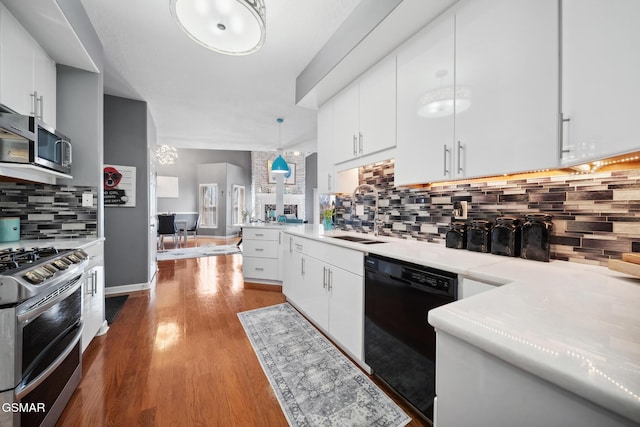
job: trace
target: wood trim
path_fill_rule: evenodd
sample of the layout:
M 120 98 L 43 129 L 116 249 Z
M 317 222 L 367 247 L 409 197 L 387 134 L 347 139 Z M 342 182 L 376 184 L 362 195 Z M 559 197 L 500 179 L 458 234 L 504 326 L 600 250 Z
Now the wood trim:
M 282 285 L 274 284 L 259 283 L 255 282 L 249 282 L 245 281 L 244 284 L 244 288 L 246 289 L 263 290 L 269 291 L 278 292 L 282 293 Z

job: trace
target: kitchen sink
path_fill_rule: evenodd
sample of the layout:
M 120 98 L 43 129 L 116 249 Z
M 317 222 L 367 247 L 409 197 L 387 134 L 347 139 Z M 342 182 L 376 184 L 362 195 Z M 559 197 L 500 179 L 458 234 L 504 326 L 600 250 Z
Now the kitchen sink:
M 373 240 L 365 238 L 358 237 L 354 236 L 346 235 L 344 236 L 331 236 L 331 239 L 332 238 L 363 244 L 371 244 L 386 243 L 386 242 L 378 240 Z

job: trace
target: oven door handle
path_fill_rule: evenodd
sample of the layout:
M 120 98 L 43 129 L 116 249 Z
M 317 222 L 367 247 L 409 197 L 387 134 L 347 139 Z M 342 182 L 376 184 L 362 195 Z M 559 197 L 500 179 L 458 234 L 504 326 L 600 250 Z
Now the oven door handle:
M 52 363 L 49 367 L 30 382 L 26 384 L 16 387 L 15 392 L 16 399 L 19 401 L 28 394 L 50 376 L 62 363 L 73 350 L 80 340 L 82 336 L 83 328 L 83 322 L 81 321 L 72 341 L 56 359 Z
M 72 294 L 81 286 L 84 273 L 82 273 L 74 279 L 78 282 L 73 286 L 65 290 L 48 301 L 45 304 L 21 313 L 17 315 L 17 320 L 19 324 L 27 323 L 31 320 L 66 298 Z

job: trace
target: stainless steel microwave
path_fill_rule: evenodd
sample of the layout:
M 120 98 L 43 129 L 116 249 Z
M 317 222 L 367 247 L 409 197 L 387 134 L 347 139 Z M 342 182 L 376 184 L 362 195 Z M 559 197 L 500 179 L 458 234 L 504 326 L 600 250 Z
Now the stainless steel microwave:
M 66 174 L 71 174 L 72 152 L 71 141 L 64 135 L 31 116 L 1 112 L 0 117 L 0 162 L 33 164 Z

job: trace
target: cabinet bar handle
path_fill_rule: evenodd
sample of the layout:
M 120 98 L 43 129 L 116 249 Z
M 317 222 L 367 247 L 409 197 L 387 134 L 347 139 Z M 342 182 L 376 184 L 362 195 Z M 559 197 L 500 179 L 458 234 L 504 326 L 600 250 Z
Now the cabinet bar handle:
M 327 268 L 325 267 L 323 267 L 323 288 L 326 288 L 327 286 Z
M 30 95 L 32 102 L 32 110 L 31 114 L 36 118 L 37 118 L 37 91 L 35 91 Z
M 559 148 L 559 159 L 562 161 L 564 154 L 572 152 L 570 149 L 565 149 L 564 140 L 564 129 L 565 123 L 570 122 L 571 118 L 569 117 L 565 117 L 563 113 L 559 113 L 559 134 L 558 138 L 559 140 L 558 144 Z
M 332 190 L 331 185 L 331 174 L 328 174 L 328 187 L 327 187 L 329 192 L 333 191 Z
M 255 270 L 258 271 L 264 271 L 264 268 L 259 267 L 255 267 Z
M 292 253 L 293 250 L 292 245 L 293 239 L 291 235 L 289 238 L 289 253 Z
M 264 235 L 265 234 L 258 233 L 254 234 L 258 237 L 263 237 Z
M 357 138 L 355 134 L 353 136 L 353 155 L 356 156 L 357 154 Z
M 39 116 L 40 120 L 44 120 L 43 115 L 43 96 L 41 95 L 38 99 L 40 107 L 40 114 Z
M 265 250 L 262 248 L 255 248 L 255 251 L 259 252 L 263 252 Z
M 362 155 L 363 153 L 363 136 L 361 132 L 359 132 L 359 154 Z
M 327 269 L 328 271 L 328 290 L 331 291 L 332 289 L 332 271 L 331 269 Z
M 301 258 L 301 275 L 304 276 L 305 274 L 305 258 Z
M 449 152 L 449 150 L 446 144 L 444 144 L 444 167 L 443 169 L 444 173 L 443 175 L 448 177 L 449 171 L 447 168 L 447 155 Z
M 458 172 L 456 173 L 460 174 L 464 171 L 463 170 L 461 166 L 461 152 L 464 148 L 460 141 L 458 141 L 457 144 L 457 166 Z

